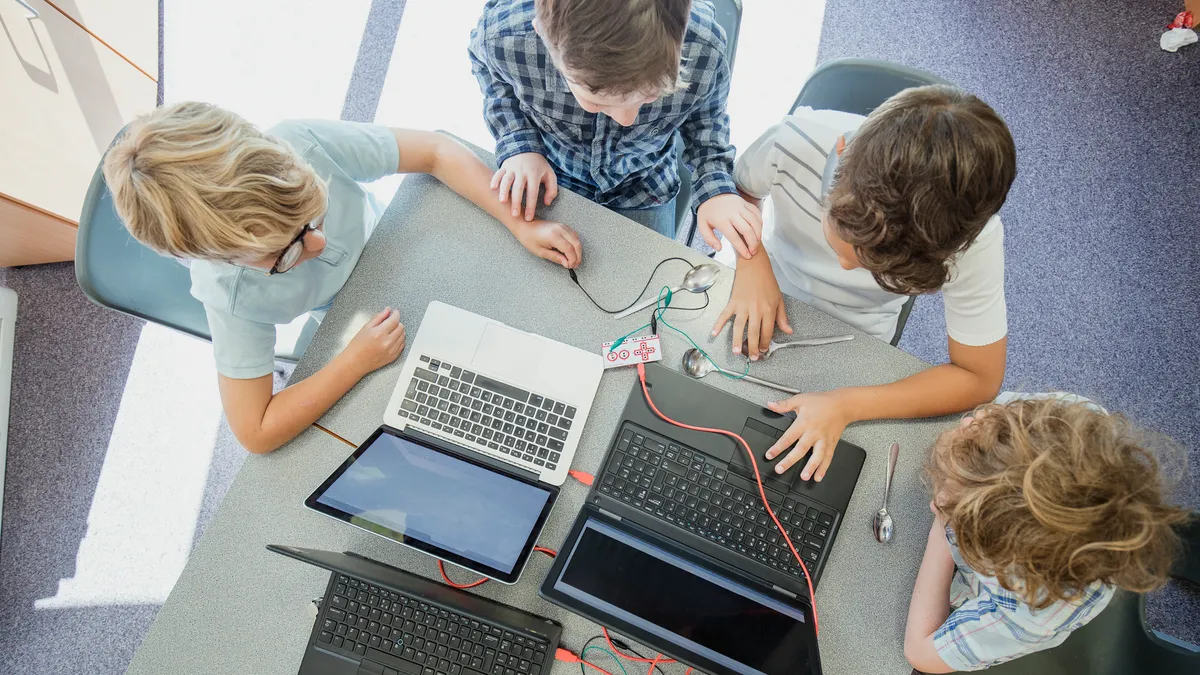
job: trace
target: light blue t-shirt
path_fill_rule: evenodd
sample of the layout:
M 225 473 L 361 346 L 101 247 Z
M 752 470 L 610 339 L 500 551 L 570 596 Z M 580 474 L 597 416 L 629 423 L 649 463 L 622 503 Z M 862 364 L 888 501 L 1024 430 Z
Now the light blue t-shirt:
M 310 311 L 327 306 L 349 278 L 380 215 L 367 191 L 358 183 L 374 181 L 398 171 L 399 153 L 395 136 L 386 126 L 336 121 L 300 120 L 282 122 L 266 132 L 291 146 L 328 185 L 328 209 L 323 221 L 327 244 L 321 255 L 281 274 L 267 275 L 264 271 L 224 262 L 194 261 L 190 266 L 192 283 L 191 294 L 204 304 L 212 337 L 218 373 L 234 379 L 253 379 L 273 372 L 277 325 L 287 324 Z

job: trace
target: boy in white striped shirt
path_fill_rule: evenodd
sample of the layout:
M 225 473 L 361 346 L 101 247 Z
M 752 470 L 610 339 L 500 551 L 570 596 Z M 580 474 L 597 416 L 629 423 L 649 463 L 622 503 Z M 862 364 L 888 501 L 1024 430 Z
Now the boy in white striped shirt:
M 745 333 L 751 360 L 767 347 L 777 324 L 784 333 L 792 333 L 781 298 L 785 293 L 886 341 L 896 332 L 899 313 L 908 296 L 941 290 L 945 306 L 950 362 L 893 383 L 798 395 L 770 406 L 777 412 L 795 411 L 798 418 L 766 455 L 770 460 L 795 446 L 775 467 L 781 474 L 812 451 L 801 476 L 822 480 L 837 442 L 848 423 L 871 419 L 928 417 L 964 411 L 995 398 L 1005 375 L 1007 325 L 1004 295 L 1003 229 L 997 214 L 1016 175 L 1015 147 L 1007 126 L 989 106 L 970 94 L 946 85 L 902 90 L 865 118 L 847 113 L 800 108 L 762 136 L 738 159 L 734 177 L 741 194 L 756 205 L 768 198 L 761 244 L 750 259 L 734 258 L 729 246 L 717 258 L 737 268 L 730 300 L 712 331 L 715 336 L 731 318 L 733 353 L 740 353 Z

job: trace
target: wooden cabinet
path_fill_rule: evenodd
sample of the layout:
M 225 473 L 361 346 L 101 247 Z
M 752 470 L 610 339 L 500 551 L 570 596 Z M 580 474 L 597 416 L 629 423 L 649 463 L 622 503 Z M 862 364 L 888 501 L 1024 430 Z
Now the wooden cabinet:
M 110 141 L 127 122 L 155 106 L 158 86 L 151 75 L 157 72 L 157 2 L 127 0 L 27 0 L 40 14 L 39 18 L 28 18 L 25 9 L 10 0 L 0 0 L 0 31 L 6 39 L 0 43 L 0 267 L 67 260 L 74 258 L 74 234 L 89 181 Z M 142 62 L 152 58 L 154 62 L 136 67 L 115 50 L 119 44 Z M 107 37 L 88 24 L 89 20 L 113 33 Z

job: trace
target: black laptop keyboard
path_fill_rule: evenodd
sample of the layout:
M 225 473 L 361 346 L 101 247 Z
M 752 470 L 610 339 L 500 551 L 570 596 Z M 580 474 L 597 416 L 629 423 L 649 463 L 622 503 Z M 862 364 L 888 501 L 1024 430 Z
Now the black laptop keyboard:
M 422 354 L 410 382 L 399 415 L 507 456 L 516 463 L 538 468 L 556 469 L 577 412 L 576 408 L 472 372 Z
M 730 473 L 726 464 L 697 451 L 627 424 L 610 457 L 600 480 L 599 491 L 706 538 L 726 548 L 797 578 L 803 578 L 803 573 L 763 506 L 754 480 Z M 780 498 L 768 489 L 769 502 L 812 573 L 827 546 L 834 521 L 834 513 L 824 506 L 793 498 Z
M 483 622 L 425 602 L 417 598 L 385 589 L 354 578 L 338 575 L 331 600 L 327 606 L 318 637 L 318 646 L 354 657 L 368 656 L 368 649 L 381 651 L 399 659 L 408 667 L 399 671 L 407 675 L 541 675 L 544 669 L 548 674 L 552 655 L 547 654 L 548 644 L 543 640 L 527 635 L 518 634 L 504 626 Z

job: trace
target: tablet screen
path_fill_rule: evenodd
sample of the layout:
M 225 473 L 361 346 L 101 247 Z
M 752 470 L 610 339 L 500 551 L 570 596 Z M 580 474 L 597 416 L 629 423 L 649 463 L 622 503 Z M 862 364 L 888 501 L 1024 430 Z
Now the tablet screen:
M 551 490 L 468 461 L 447 452 L 387 433 L 377 433 L 366 447 L 362 448 L 309 499 L 310 506 L 363 528 L 459 563 L 461 558 L 489 569 L 466 565 L 487 574 L 511 575 L 535 537 L 551 502 Z

